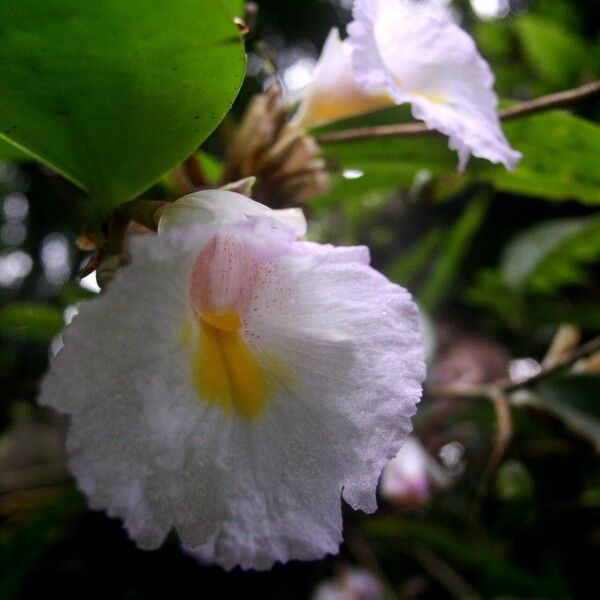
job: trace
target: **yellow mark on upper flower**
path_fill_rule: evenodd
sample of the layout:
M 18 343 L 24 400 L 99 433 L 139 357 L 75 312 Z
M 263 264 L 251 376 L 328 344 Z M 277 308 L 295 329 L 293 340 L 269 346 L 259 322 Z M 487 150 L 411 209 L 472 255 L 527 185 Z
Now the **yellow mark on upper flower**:
M 381 109 L 393 105 L 393 101 L 387 93 L 372 94 L 362 93 L 350 90 L 347 93 L 342 89 L 333 94 L 316 95 L 307 101 L 306 110 L 302 123 L 308 126 L 339 120 Z

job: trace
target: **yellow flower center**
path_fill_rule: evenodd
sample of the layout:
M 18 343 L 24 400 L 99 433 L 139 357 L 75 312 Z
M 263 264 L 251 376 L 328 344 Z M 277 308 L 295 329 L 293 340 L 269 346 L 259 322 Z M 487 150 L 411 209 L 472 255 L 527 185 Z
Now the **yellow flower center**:
M 237 311 L 229 310 L 220 314 L 200 313 L 199 318 L 199 332 L 197 346 L 193 356 L 192 371 L 193 379 L 199 400 L 216 403 L 228 412 L 234 410 L 247 419 L 257 419 L 262 413 L 267 399 L 274 392 L 273 387 L 266 374 L 244 339 L 240 331 L 242 321 Z

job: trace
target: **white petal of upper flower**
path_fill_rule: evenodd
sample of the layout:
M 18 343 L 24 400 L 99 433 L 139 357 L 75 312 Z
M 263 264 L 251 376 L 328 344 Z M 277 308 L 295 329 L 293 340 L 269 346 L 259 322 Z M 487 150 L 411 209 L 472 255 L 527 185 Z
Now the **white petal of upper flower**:
M 375 490 L 381 470 L 409 432 L 424 375 L 423 348 L 415 305 L 408 294 L 368 266 L 368 254 L 362 249 L 342 249 L 295 241 L 291 229 L 274 228 L 270 217 L 234 224 L 204 225 L 131 239 L 131 263 L 119 272 L 104 295 L 83 304 L 64 334 L 65 343 L 44 381 L 40 401 L 72 416 L 68 442 L 71 468 L 92 507 L 122 518 L 131 537 L 143 548 L 156 548 L 174 526 L 185 545 L 225 567 L 268 568 L 276 561 L 316 558 L 338 551 L 342 528 L 340 493 L 355 509 L 375 510 Z
M 343 119 L 393 105 L 393 101 L 383 86 L 379 88 L 367 89 L 357 82 L 353 70 L 350 47 L 346 41 L 342 42 L 337 29 L 333 28 L 329 34 L 302 101 L 291 123 L 300 127 L 308 128 L 331 121 Z
M 252 217 L 270 217 L 279 223 L 291 228 L 299 239 L 306 234 L 307 224 L 303 212 L 300 208 L 272 209 L 241 194 L 227 190 L 216 189 L 196 192 L 185 196 L 168 205 L 163 209 L 157 230 L 162 233 L 169 229 L 179 229 L 189 227 L 199 223 L 209 223 L 213 222 L 230 223 L 240 222 Z
M 449 136 L 449 146 L 459 153 L 459 168 L 463 170 L 470 154 L 513 168 L 522 155 L 511 148 L 502 131 L 496 111 L 497 98 L 493 90 L 494 79 L 488 64 L 478 52 L 474 42 L 468 34 L 450 21 L 434 17 L 426 11 L 415 9 L 415 3 L 407 0 L 356 0 L 354 7 L 354 20 L 348 27 L 356 79 L 368 88 L 380 89 L 382 84 L 397 104 L 411 102 L 414 117 L 423 120 L 429 128 L 438 130 Z

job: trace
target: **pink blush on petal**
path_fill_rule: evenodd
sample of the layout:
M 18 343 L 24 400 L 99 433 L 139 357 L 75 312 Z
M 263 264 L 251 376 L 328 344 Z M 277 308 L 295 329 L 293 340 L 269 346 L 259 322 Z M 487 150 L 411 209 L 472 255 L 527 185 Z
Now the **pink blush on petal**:
M 212 239 L 200 252 L 193 266 L 188 285 L 191 304 L 197 313 L 220 314 L 233 310 L 243 315 L 253 297 L 260 265 L 258 261 L 248 253 L 244 245 L 239 239 L 227 234 L 217 234 Z

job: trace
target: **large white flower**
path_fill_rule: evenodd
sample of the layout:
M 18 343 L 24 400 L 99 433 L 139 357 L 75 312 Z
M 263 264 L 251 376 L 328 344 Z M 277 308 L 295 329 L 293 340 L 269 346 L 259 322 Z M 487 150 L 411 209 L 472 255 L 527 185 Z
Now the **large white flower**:
M 503 164 L 509 169 L 514 168 L 521 155 L 511 148 L 502 131 L 496 111 L 497 98 L 493 90 L 494 79 L 488 64 L 480 55 L 472 38 L 452 21 L 434 15 L 430 9 L 413 0 L 354 0 L 354 20 L 348 27 L 355 77 L 368 90 L 379 90 L 383 87 L 397 104 L 411 102 L 413 117 L 424 121 L 429 128 L 438 130 L 449 136 L 449 146 L 459 153 L 459 169 L 464 169 L 470 154 Z
M 158 235 L 137 236 L 130 240 L 131 263 L 121 270 L 103 295 L 84 304 L 64 333 L 65 346 L 55 358 L 42 387 L 41 402 L 70 415 L 71 423 L 67 442 L 71 469 L 93 508 L 121 518 L 129 534 L 141 548 L 157 548 L 174 526 L 184 544 L 225 567 L 268 568 L 276 561 L 316 558 L 337 551 L 341 538 L 341 496 L 354 508 L 370 512 L 376 509 L 375 489 L 382 467 L 395 453 L 410 430 L 424 375 L 423 350 L 415 306 L 407 293 L 371 268 L 366 247 L 339 248 L 296 240 L 297 231 L 266 210 L 264 216 L 248 216 L 257 207 L 233 192 L 218 192 L 220 202 L 238 203 L 241 220 L 225 219 L 183 227 L 167 218 Z M 197 206 L 219 217 L 220 211 L 198 201 Z M 189 196 L 183 207 L 192 221 Z
M 360 84 L 355 77 L 351 56 L 352 50 L 347 40 L 341 41 L 338 29 L 333 28 L 329 34 L 308 86 L 304 91 L 302 101 L 291 122 L 292 125 L 307 128 L 332 121 L 339 120 L 394 105 L 394 102 L 383 85 L 368 88 Z

